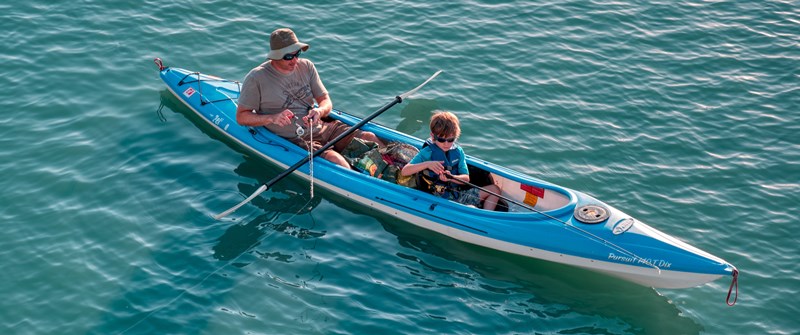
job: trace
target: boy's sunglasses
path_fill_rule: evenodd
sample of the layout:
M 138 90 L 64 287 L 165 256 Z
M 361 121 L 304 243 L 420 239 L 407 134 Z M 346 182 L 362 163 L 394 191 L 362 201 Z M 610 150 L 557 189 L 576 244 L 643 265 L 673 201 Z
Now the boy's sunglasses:
M 456 139 L 456 137 L 449 138 L 445 138 L 437 136 L 435 136 L 436 141 L 442 143 L 448 142 L 451 143 L 455 141 Z
M 283 60 L 289 61 L 300 56 L 302 50 L 299 50 L 295 53 L 291 54 L 287 54 L 282 57 Z

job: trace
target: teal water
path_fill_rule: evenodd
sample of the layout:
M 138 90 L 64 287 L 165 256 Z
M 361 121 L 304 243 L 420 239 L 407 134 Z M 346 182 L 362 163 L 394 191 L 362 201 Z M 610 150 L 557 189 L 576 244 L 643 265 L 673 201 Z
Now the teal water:
M 1 221 L 0 334 L 627 334 L 796 334 L 800 330 L 798 239 L 792 232 L 800 204 L 800 13 L 797 1 L 509 2 L 487 1 L 431 2 L 367 1 L 272 3 L 249 1 L 82 1 L 31 1 L 0 4 L 0 84 L 6 89 L 0 100 Z M 224 222 L 209 217 L 231 206 L 281 170 L 239 152 L 217 137 L 208 135 L 166 91 L 151 60 L 161 56 L 166 64 L 239 80 L 266 56 L 270 30 L 290 26 L 312 47 L 306 55 L 315 62 L 337 108 L 364 117 L 439 69 L 446 71 L 413 98 L 381 115 L 377 122 L 421 137 L 431 111 L 446 108 L 462 118 L 464 148 L 470 154 L 594 196 L 666 232 L 729 261 L 741 270 L 739 301 L 735 307 L 725 306 L 728 278 L 684 290 L 654 290 L 574 268 L 519 257 L 461 243 L 364 208 L 319 189 L 310 201 L 307 183 L 287 179 Z

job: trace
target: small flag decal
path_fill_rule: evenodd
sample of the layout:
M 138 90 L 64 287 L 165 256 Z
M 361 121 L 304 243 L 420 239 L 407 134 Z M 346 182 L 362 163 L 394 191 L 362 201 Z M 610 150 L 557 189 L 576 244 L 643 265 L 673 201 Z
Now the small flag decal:
M 530 194 L 539 198 L 543 198 L 544 196 L 544 189 L 530 185 L 528 185 L 520 184 L 520 189 L 525 191 Z M 527 194 L 526 197 L 527 199 Z

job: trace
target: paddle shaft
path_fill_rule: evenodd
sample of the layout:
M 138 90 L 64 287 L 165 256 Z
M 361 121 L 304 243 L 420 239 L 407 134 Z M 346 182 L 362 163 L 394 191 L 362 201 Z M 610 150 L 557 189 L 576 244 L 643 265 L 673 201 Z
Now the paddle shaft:
M 395 99 L 344 132 L 313 153 L 312 157 L 307 156 L 303 159 L 299 161 L 289 168 L 266 183 L 265 185 L 267 189 L 285 177 L 290 174 L 309 161 L 310 159 L 319 155 L 331 147 L 344 138 L 348 136 L 381 114 L 395 105 L 402 102 L 403 98 L 408 96 L 414 93 L 431 80 L 440 74 L 442 70 L 440 70 L 416 88 L 410 91 L 395 97 Z
M 402 102 L 401 96 L 396 96 L 394 100 L 347 130 L 314 152 L 313 155 L 314 158 L 333 146 L 344 138 L 348 136 L 379 115 L 395 105 Z M 264 184 L 267 189 L 296 170 L 309 161 L 312 157 L 307 156 L 302 159 L 266 183 Z
M 310 156 L 305 157 L 266 183 L 260 186 L 256 191 L 243 201 L 231 208 L 213 217 L 219 219 L 226 216 L 246 204 L 273 185 L 287 176 L 315 157 L 319 155 L 331 147 L 344 138 L 350 135 L 364 125 L 390 108 L 399 103 L 404 99 L 416 92 L 429 82 L 439 75 L 443 71 L 439 70 L 430 77 L 424 82 L 410 91 L 395 97 L 395 99 L 367 117 L 317 150 Z
M 274 177 L 266 183 L 260 186 L 256 191 L 243 201 L 231 208 L 221 213 L 214 216 L 215 219 L 220 219 L 228 215 L 252 200 L 257 196 L 262 193 L 287 176 L 305 164 L 309 162 L 309 160 L 321 154 L 346 137 L 350 135 L 364 125 L 385 111 L 402 101 L 401 96 L 396 96 L 394 100 L 372 114 L 347 130 L 314 152 L 313 152 L 312 156 L 306 156 L 302 159 L 290 167 Z

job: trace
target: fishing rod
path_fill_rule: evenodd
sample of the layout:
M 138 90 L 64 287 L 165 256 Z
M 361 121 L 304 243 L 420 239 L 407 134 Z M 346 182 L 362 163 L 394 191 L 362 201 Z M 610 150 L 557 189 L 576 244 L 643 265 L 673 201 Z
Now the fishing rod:
M 456 178 L 446 170 L 442 173 L 448 174 L 452 181 L 447 182 L 451 184 L 459 184 L 459 183 L 476 188 L 491 195 L 493 195 L 508 202 L 515 204 L 555 221 L 562 223 L 566 227 L 574 229 L 584 234 L 589 238 L 608 246 L 617 251 L 628 255 L 638 260 L 642 263 L 651 267 L 657 270 L 660 275 L 661 269 L 651 262 L 609 241 L 586 230 L 564 221 L 558 218 L 536 209 L 534 207 L 522 202 L 510 198 L 501 194 L 496 193 L 485 188 Z

